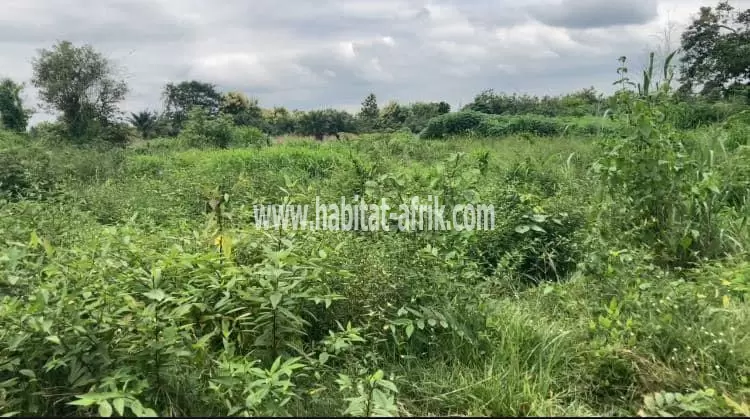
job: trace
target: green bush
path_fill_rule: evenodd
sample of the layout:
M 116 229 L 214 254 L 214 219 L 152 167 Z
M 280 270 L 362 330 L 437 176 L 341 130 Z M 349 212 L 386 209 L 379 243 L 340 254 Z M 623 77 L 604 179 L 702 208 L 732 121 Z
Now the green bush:
M 444 114 L 429 120 L 425 129 L 421 132 L 420 137 L 427 139 L 435 139 L 444 138 L 448 136 L 452 136 L 472 133 L 479 128 L 480 125 L 488 116 L 479 112 L 471 111 L 464 111 L 462 112 Z
M 699 101 L 690 101 L 688 102 L 681 102 L 670 106 L 669 114 L 669 118 L 676 128 L 681 129 L 692 129 L 725 121 L 732 116 L 747 109 L 747 106 L 731 103 L 710 103 Z
M 0 149 L 0 195 L 4 195 L 12 199 L 19 199 L 23 197 L 30 197 L 49 192 L 53 187 L 56 180 L 51 164 L 51 153 L 43 148 L 32 144 L 16 145 L 6 148 Z
M 234 127 L 232 134 L 231 147 L 260 147 L 268 145 L 268 136 L 259 129 L 255 127 Z
M 473 134 L 485 137 L 505 137 L 513 135 L 528 134 L 543 137 L 551 137 L 565 134 L 570 135 L 610 135 L 617 132 L 617 126 L 614 122 L 600 117 L 560 118 L 529 114 L 507 116 L 484 114 L 472 111 L 464 111 L 456 113 L 443 115 L 432 119 L 428 122 L 427 128 L 420 134 L 421 138 L 434 139 L 466 134 Z
M 222 114 L 216 117 L 209 115 L 207 111 L 200 107 L 196 107 L 189 112 L 184 128 L 180 133 L 180 137 L 184 138 L 187 144 L 191 147 L 199 148 L 208 147 L 228 148 L 232 144 L 234 133 L 234 125 L 231 116 Z

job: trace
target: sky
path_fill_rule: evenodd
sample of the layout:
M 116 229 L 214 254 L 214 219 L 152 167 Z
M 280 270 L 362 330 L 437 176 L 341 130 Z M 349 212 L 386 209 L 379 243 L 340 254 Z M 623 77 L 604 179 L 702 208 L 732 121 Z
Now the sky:
M 77 45 L 90 44 L 115 64 L 131 89 L 121 108 L 128 112 L 162 109 L 161 91 L 166 83 L 193 79 L 216 84 L 221 91 L 240 91 L 259 100 L 262 107 L 284 106 L 302 110 L 332 107 L 355 112 L 368 92 L 375 93 L 381 106 L 392 100 L 402 103 L 444 100 L 456 108 L 471 101 L 478 92 L 491 88 L 498 92 L 555 95 L 589 87 L 610 93 L 620 55 L 629 57 L 631 71 L 640 69 L 649 51 L 679 47 L 679 35 L 702 6 L 714 6 L 717 0 L 336 0 L 48 0 L 3 0 L 0 22 L 0 76 L 27 83 L 24 95 L 27 104 L 37 109 L 31 124 L 54 117 L 41 107 L 31 83 L 31 61 L 41 48 L 47 48 L 65 39 Z M 730 3 L 739 8 L 750 8 L 750 0 L 735 0 Z

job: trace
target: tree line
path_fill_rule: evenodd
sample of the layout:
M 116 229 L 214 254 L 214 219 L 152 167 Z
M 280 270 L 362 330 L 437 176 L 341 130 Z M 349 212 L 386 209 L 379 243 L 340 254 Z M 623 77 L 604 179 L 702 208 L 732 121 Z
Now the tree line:
M 166 84 L 162 90 L 163 111 L 145 110 L 125 116 L 119 107 L 129 91 L 127 84 L 117 76 L 118 71 L 110 61 L 90 45 L 77 46 L 62 40 L 49 49 L 41 49 L 32 62 L 33 76 L 31 82 L 38 90 L 43 109 L 59 114 L 58 121 L 45 127 L 57 130 L 67 138 L 84 141 L 95 137 L 114 142 L 125 142 L 134 129 L 143 140 L 161 136 L 176 136 L 183 130 L 193 111 L 202 112 L 208 119 L 227 115 L 236 126 L 255 127 L 270 135 L 296 134 L 314 137 L 321 140 L 326 136 L 347 132 L 353 133 L 406 130 L 419 133 L 426 127 L 429 120 L 451 112 L 450 104 L 443 102 L 421 102 L 404 105 L 391 101 L 380 109 L 375 94 L 371 93 L 363 100 L 360 111 L 356 114 L 330 108 L 309 111 L 289 110 L 284 107 L 262 108 L 257 100 L 237 91 L 220 92 L 214 84 L 195 80 Z M 716 7 L 701 7 L 699 12 L 681 38 L 681 58 L 679 100 L 688 103 L 710 103 L 732 101 L 750 105 L 750 9 L 738 10 L 722 0 Z M 513 115 L 534 114 L 546 116 L 572 116 L 601 115 L 614 99 L 589 88 L 555 98 L 497 93 L 490 89 L 479 93 L 471 102 L 461 109 L 496 115 Z M 21 95 L 24 85 L 4 78 L 0 83 L 0 127 L 16 131 L 26 131 L 32 110 L 22 104 Z

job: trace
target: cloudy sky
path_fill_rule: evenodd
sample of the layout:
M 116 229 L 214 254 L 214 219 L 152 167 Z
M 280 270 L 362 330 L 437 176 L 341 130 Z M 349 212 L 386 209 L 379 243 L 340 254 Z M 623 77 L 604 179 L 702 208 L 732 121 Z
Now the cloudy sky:
M 3 0 L 0 22 L 0 76 L 30 83 L 31 61 L 38 49 L 51 47 L 57 40 L 68 40 L 78 44 L 89 43 L 119 65 L 132 90 L 123 106 L 125 110 L 161 109 L 160 92 L 166 82 L 195 79 L 214 83 L 222 90 L 238 90 L 259 99 L 263 107 L 278 105 L 301 109 L 334 107 L 355 111 L 366 94 L 374 92 L 382 105 L 388 101 L 446 100 L 454 107 L 469 102 L 476 93 L 487 88 L 512 93 L 557 94 L 591 86 L 610 92 L 619 55 L 631 57 L 636 68 L 650 49 L 663 48 L 667 28 L 671 27 L 671 45 L 678 46 L 680 32 L 702 5 L 715 5 L 714 0 L 235 0 Z M 26 99 L 36 106 L 36 91 L 27 87 Z M 733 0 L 735 7 L 750 7 L 750 0 Z M 40 110 L 32 122 L 51 118 Z

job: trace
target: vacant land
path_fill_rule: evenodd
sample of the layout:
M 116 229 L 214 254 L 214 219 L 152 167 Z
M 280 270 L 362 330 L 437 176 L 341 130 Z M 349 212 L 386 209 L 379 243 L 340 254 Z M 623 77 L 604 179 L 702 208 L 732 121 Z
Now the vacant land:
M 250 414 L 339 415 L 591 415 L 657 413 L 747 414 L 746 394 L 750 352 L 750 310 L 745 300 L 750 284 L 748 206 L 749 155 L 747 125 L 738 121 L 684 132 L 656 124 L 651 132 L 623 129 L 610 135 L 578 135 L 425 139 L 406 133 L 371 135 L 340 141 L 289 140 L 281 144 L 225 149 L 182 149 L 177 141 L 160 139 L 123 150 L 63 147 L 34 142 L 7 132 L 2 135 L 3 183 L 15 182 L 0 207 L 0 292 L 0 411 L 28 414 L 128 414 L 195 415 Z M 441 196 L 449 203 L 492 202 L 497 217 L 493 231 L 442 231 L 392 232 L 263 230 L 255 228 L 253 204 L 334 202 L 357 194 L 371 201 L 408 202 L 412 196 Z
M 0 87 L 0 416 L 216 416 L 637 415 L 750 415 L 750 115 L 749 10 L 739 12 L 723 1 L 714 9 L 704 7 L 683 36 L 679 84 L 671 61 L 675 53 L 654 59 L 631 81 L 624 56 L 619 61 L 614 91 L 606 95 L 591 88 L 552 98 L 482 92 L 463 108 L 452 111 L 446 102 L 389 103 L 380 109 L 374 94 L 366 96 L 358 115 L 335 109 L 296 110 L 266 109 L 240 91 L 220 92 L 214 84 L 193 80 L 166 83 L 163 111 L 131 113 L 126 122 L 119 107 L 129 90 L 103 53 L 62 40 L 32 60 L 33 83 L 43 104 L 59 118 L 27 128 L 31 112 L 20 99 L 24 84 L 4 78 Z M 324 214 L 328 226 L 344 226 L 350 209 L 336 203 L 370 203 L 354 228 L 301 228 L 298 205 L 310 208 L 305 220 L 317 227 L 317 203 L 332 204 Z M 415 208 L 428 217 L 386 217 L 376 209 L 383 201 L 396 213 Z M 437 228 L 441 205 L 452 228 Z M 430 207 L 411 207 L 415 196 Z

